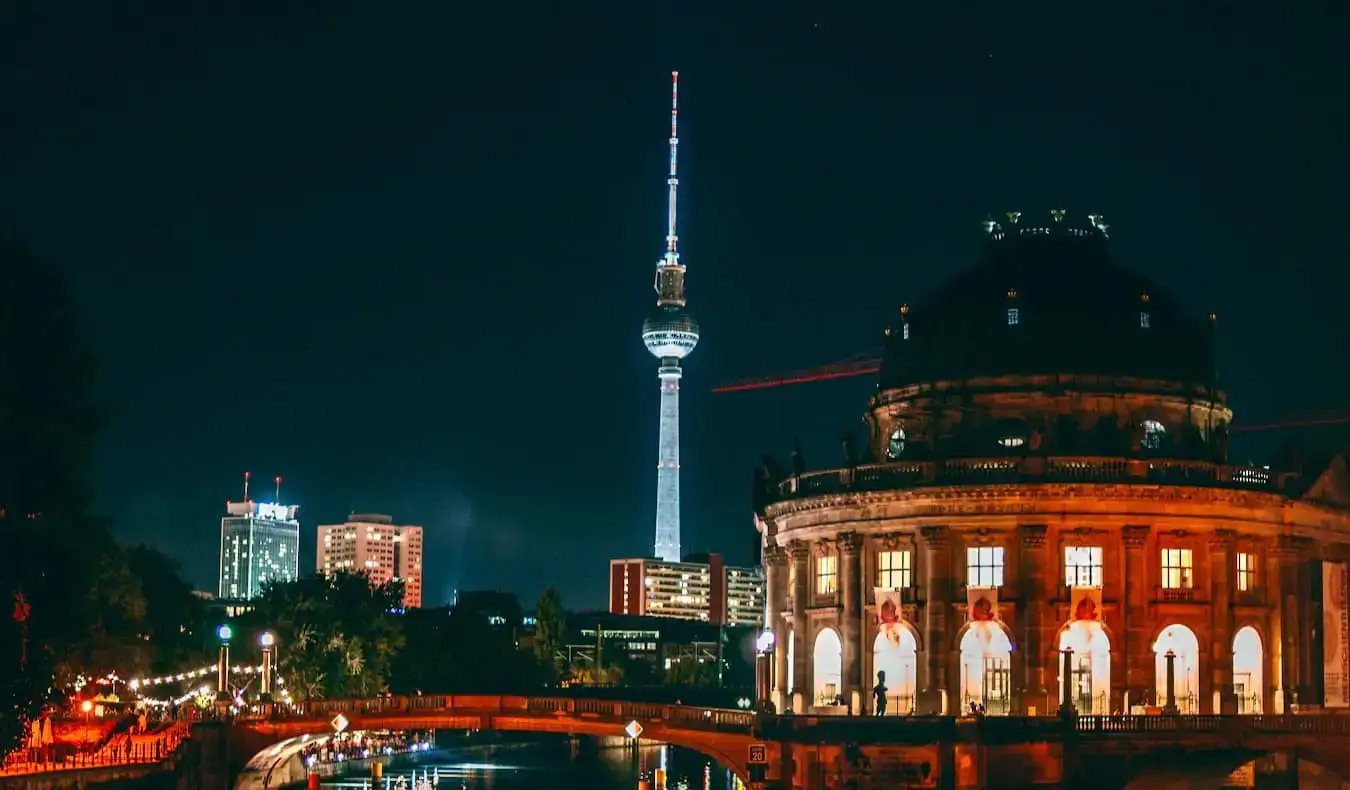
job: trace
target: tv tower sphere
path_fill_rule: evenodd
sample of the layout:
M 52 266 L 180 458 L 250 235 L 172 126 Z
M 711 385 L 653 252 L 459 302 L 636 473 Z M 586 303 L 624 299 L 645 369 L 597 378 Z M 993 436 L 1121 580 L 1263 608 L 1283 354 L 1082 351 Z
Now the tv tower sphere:
M 698 324 L 683 306 L 672 304 L 656 305 L 644 322 L 642 336 L 645 346 L 653 356 L 664 359 L 682 359 L 694 350 L 699 339 Z

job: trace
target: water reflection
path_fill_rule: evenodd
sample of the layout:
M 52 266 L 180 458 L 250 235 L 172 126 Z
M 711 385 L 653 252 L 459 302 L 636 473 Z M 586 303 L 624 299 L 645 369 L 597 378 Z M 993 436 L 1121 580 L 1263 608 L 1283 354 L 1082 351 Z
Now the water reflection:
M 526 788 L 594 788 L 598 790 L 744 790 L 744 785 L 729 771 L 700 752 L 645 741 L 635 750 L 626 739 L 555 736 L 544 736 L 520 740 L 506 740 L 487 746 L 453 746 L 451 738 L 437 739 L 446 754 L 413 766 L 386 768 L 382 780 L 371 779 L 365 767 L 345 777 L 324 781 L 320 787 L 371 790 L 522 790 Z

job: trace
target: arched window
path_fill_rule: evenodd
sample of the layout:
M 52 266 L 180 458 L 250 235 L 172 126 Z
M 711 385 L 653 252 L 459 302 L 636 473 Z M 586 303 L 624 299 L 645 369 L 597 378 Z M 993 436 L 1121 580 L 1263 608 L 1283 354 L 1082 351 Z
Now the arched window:
M 1141 442 L 1143 448 L 1149 450 L 1156 450 L 1161 447 L 1167 433 L 1166 427 L 1161 423 L 1155 420 L 1144 420 L 1142 424 L 1143 432 L 1143 436 Z

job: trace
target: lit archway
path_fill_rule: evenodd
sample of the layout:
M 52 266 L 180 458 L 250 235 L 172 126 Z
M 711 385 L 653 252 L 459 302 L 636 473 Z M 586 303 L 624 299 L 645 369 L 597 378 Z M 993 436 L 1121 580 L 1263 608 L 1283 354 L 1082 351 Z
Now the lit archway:
M 816 705 L 825 706 L 837 704 L 841 691 L 842 665 L 842 645 L 837 633 L 833 628 L 825 627 L 817 635 L 813 652 L 814 676 L 814 684 L 813 689 Z
M 1233 642 L 1233 685 L 1239 714 L 1258 714 L 1264 712 L 1263 697 L 1264 682 L 1263 675 L 1263 666 L 1264 660 L 1262 643 L 1259 635 L 1253 627 L 1245 626 L 1236 633 Z
M 1154 645 L 1155 659 L 1155 704 L 1165 707 L 1167 698 L 1166 686 L 1167 680 L 1166 654 L 1170 649 L 1174 655 L 1175 698 L 1178 711 L 1183 714 L 1194 714 L 1199 712 L 1198 700 L 1199 696 L 1199 641 L 1193 631 L 1185 625 L 1175 624 L 1164 628 Z
M 793 693 L 797 690 L 795 682 L 795 633 L 789 630 L 786 649 L 787 657 L 786 686 L 785 691 L 789 694 Z
M 1057 658 L 1059 688 L 1063 689 L 1063 651 L 1070 648 L 1073 652 L 1071 659 L 1071 685 L 1074 706 L 1080 714 L 1106 715 L 1110 713 L 1111 663 L 1110 640 L 1100 622 L 1087 620 L 1077 620 L 1070 623 L 1060 632 Z
M 906 624 L 899 623 L 892 630 L 879 633 L 874 641 L 873 664 L 873 684 L 885 682 L 887 701 L 887 713 L 898 715 L 913 713 L 917 664 L 917 642 L 911 630 Z
M 1010 710 L 1010 676 L 1011 644 L 1006 634 L 997 623 L 989 621 L 977 621 L 970 623 L 960 642 L 961 672 L 961 713 L 968 713 L 972 705 L 981 706 L 987 714 L 1006 715 Z

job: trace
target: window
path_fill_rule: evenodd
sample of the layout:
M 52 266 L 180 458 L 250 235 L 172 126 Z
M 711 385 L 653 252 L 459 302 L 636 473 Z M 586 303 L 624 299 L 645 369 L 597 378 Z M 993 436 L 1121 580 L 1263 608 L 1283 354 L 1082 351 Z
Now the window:
M 1188 549 L 1162 549 L 1162 587 L 1166 589 L 1190 589 L 1193 585 L 1193 576 L 1192 551 Z
M 910 326 L 907 322 L 902 325 L 902 340 L 908 340 L 910 336 Z
M 1002 586 L 1004 581 L 1004 549 L 1000 547 L 989 547 L 967 547 L 967 585 L 977 587 L 995 587 Z
M 838 577 L 837 555 L 819 556 L 817 564 L 817 593 L 821 595 L 828 595 L 833 594 L 837 591 Z
M 1249 553 L 1238 553 L 1236 557 L 1237 569 L 1237 587 L 1240 592 L 1246 592 L 1256 589 L 1256 574 L 1257 558 L 1255 554 Z
M 900 457 L 904 453 L 907 436 L 905 430 L 901 427 L 896 427 L 892 432 L 888 439 L 887 454 L 888 459 L 894 460 Z
M 893 550 L 878 552 L 878 579 L 877 586 L 890 589 L 905 589 L 913 586 L 911 555 L 909 550 Z
M 1025 441 L 1024 437 L 1013 435 L 1011 436 L 1004 436 L 998 440 L 998 444 L 1006 448 L 1015 448 L 1024 445 Z
M 1068 546 L 1064 548 L 1065 564 L 1065 583 L 1070 586 L 1091 587 L 1101 587 L 1103 578 L 1102 563 L 1102 547 L 1074 546 Z
M 1014 326 L 1019 324 L 1019 308 L 1007 308 L 1007 324 L 1010 326 Z
M 1146 311 L 1141 311 L 1139 315 L 1140 327 L 1146 329 L 1150 328 L 1150 314 Z
M 1160 448 L 1167 433 L 1166 428 L 1159 422 L 1155 420 L 1145 420 L 1142 424 L 1144 433 L 1141 442 L 1143 449 L 1156 450 Z

